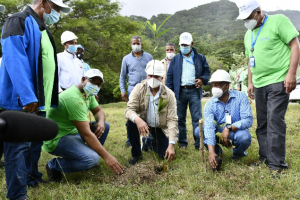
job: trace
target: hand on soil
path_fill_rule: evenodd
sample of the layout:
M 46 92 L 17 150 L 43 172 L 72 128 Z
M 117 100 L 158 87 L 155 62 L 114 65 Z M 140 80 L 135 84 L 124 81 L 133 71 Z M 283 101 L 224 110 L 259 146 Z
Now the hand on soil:
M 106 160 L 105 158 L 105 162 L 113 173 L 115 172 L 117 174 L 123 173 L 124 169 L 120 163 L 119 163 L 115 157 L 111 156 L 109 156 Z

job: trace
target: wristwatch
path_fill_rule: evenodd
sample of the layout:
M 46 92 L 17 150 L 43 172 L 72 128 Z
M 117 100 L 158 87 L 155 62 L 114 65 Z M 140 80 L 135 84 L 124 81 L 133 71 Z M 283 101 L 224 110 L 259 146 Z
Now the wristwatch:
M 231 124 L 227 124 L 226 127 L 227 128 L 231 131 L 232 131 L 232 125 Z

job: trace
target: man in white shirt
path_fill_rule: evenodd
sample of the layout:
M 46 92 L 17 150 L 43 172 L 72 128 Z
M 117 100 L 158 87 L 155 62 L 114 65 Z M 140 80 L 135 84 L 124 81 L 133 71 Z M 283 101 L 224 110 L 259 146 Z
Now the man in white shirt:
M 65 90 L 74 85 L 76 85 L 80 83 L 81 79 L 84 75 L 84 68 L 83 64 L 77 57 L 75 53 L 77 50 L 77 41 L 78 37 L 72 32 L 68 31 L 66 31 L 62 33 L 61 38 L 61 42 L 64 46 L 65 48 L 64 52 L 57 54 L 58 66 L 58 70 L 60 89 Z

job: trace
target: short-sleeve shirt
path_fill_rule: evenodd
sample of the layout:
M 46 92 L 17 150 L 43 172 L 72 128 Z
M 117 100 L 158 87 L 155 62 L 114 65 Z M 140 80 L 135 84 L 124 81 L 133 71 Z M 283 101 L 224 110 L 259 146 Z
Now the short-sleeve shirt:
M 42 149 L 47 152 L 51 152 L 55 150 L 60 139 L 61 138 L 66 135 L 75 135 L 79 132 L 72 121 L 88 121 L 87 116 L 88 111 L 97 108 L 98 104 L 94 96 L 85 99 L 83 92 L 82 94 L 79 89 L 75 86 L 70 87 L 70 88 L 59 94 L 59 106 L 56 108 L 50 108 L 49 112 L 47 112 L 47 118 L 52 120 L 56 122 L 59 128 L 58 135 L 53 139 L 48 141 L 44 141 L 44 145 L 43 145 Z
M 300 34 L 298 32 L 291 22 L 286 16 L 280 14 L 278 15 L 269 15 L 255 43 L 253 55 L 255 59 L 255 67 L 251 67 L 251 71 L 253 75 L 252 78 L 253 83 L 256 88 L 260 88 L 268 85 L 284 81 L 285 78 L 288 72 L 290 62 L 291 50 L 289 46 L 289 42 Z M 251 48 L 251 30 L 248 30 L 245 36 L 244 42 L 245 44 L 245 53 L 248 57 L 252 57 Z M 253 32 L 253 39 L 255 39 L 258 32 L 260 28 L 256 28 Z

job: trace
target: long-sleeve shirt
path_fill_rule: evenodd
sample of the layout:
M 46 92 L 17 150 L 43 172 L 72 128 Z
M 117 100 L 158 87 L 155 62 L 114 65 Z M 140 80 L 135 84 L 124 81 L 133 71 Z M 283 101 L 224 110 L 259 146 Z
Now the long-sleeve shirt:
M 136 84 L 140 83 L 142 80 L 146 79 L 146 74 L 145 70 L 147 63 L 153 59 L 152 55 L 148 53 L 143 51 L 142 55 L 138 58 L 134 56 L 132 52 L 127 55 L 123 58 L 122 63 L 120 77 L 120 87 L 121 93 L 127 92 L 126 91 L 126 84 L 127 74 L 129 78 L 128 83 L 128 95 L 132 91 Z
M 240 130 L 246 130 L 252 126 L 253 120 L 251 108 L 249 101 L 247 97 L 243 92 L 235 91 L 229 91 L 229 100 L 225 103 L 222 102 L 217 98 L 212 97 L 205 105 L 204 110 L 205 123 L 204 126 L 204 143 L 208 145 L 215 145 L 216 143 L 215 134 L 219 127 L 224 127 L 226 124 L 226 116 L 225 111 L 227 111 L 231 118 L 232 125 L 236 127 Z

